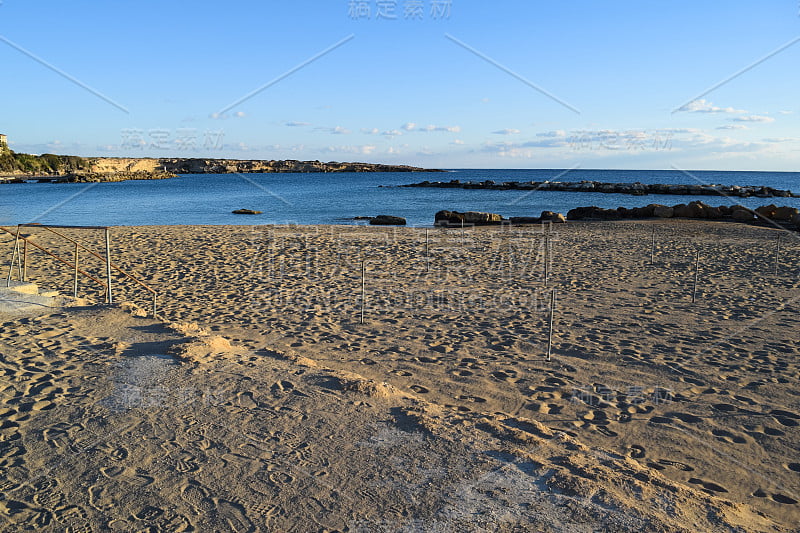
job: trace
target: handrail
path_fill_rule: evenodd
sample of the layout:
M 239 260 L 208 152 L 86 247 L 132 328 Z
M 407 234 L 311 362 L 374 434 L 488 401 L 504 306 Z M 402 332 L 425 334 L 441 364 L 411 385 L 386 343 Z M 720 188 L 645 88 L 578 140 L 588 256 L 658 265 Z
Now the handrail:
M 40 227 L 49 231 L 71 242 L 83 250 L 103 261 L 106 261 L 106 258 L 83 245 L 78 241 L 56 231 L 50 226 L 36 225 L 21 225 L 24 227 Z M 148 291 L 152 294 L 157 294 L 157 292 L 127 272 L 113 263 L 111 263 L 111 267 L 113 268 Z M 106 229 L 97 227 L 96 229 Z M 70 226 L 62 226 L 66 228 Z
M 84 226 L 45 225 L 33 223 L 18 225 L 16 234 L 1 226 L 1 230 L 15 237 L 15 249 L 13 254 L 18 254 L 17 242 L 22 239 L 26 244 L 30 244 L 71 268 L 75 270 L 75 291 L 77 291 L 77 273 L 80 273 L 103 286 L 107 292 L 108 301 L 110 301 L 110 293 L 109 284 L 98 279 L 86 272 L 78 268 L 77 260 L 78 249 L 83 250 L 106 263 L 108 269 L 109 283 L 111 282 L 111 268 L 115 269 L 125 277 L 148 291 L 152 296 L 152 303 L 153 317 L 156 317 L 158 293 L 153 289 L 129 273 L 110 261 L 110 256 L 104 257 L 84 245 L 75 239 L 56 231 L 51 228 L 101 229 L 106 231 L 106 245 L 108 253 L 108 227 Z M 20 235 L 18 230 L 22 227 L 33 228 L 43 228 L 68 241 L 75 245 L 75 264 L 71 263 L 33 242 L 27 237 Z M 11 270 L 8 277 L 10 277 L 13 271 L 14 258 L 12 254 Z
M 90 274 L 76 267 L 76 265 L 69 262 L 37 244 L 28 238 L 20 235 L 18 238 L 37 248 L 71 268 L 76 268 L 78 272 L 104 287 L 108 287 L 106 283 L 96 278 Z M 4 227 L 0 227 L 1 230 L 11 235 L 16 237 L 15 234 Z M 13 270 L 13 264 L 12 266 L 12 272 Z

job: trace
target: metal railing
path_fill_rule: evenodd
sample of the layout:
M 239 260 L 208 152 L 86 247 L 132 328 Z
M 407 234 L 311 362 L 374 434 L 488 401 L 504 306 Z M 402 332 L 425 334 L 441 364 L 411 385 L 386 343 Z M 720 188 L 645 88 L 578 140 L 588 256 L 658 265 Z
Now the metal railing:
M 106 303 L 113 303 L 112 286 L 112 270 L 116 270 L 126 278 L 149 292 L 152 298 L 152 315 L 156 318 L 158 295 L 156 291 L 111 261 L 109 227 L 103 226 L 79 226 L 28 224 L 19 224 L 14 232 L 0 225 L 0 230 L 14 236 L 14 246 L 5 286 L 10 286 L 15 264 L 16 263 L 19 281 L 27 282 L 28 252 L 28 245 L 32 246 L 73 270 L 73 297 L 77 298 L 79 273 L 103 287 Z M 50 250 L 32 241 L 30 236 L 21 235 L 21 228 L 39 228 L 44 229 L 74 244 L 74 255 L 71 263 Z M 105 256 L 93 251 L 76 240 L 56 230 L 57 229 L 103 230 L 105 239 Z M 102 281 L 79 267 L 79 253 L 82 250 L 106 263 L 106 282 Z M 22 250 L 19 249 L 22 241 Z

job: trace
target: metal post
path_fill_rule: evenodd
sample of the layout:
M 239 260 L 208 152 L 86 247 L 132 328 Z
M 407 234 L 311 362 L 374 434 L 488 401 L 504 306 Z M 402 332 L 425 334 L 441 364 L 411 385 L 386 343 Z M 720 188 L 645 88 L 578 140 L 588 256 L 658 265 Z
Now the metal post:
M 549 328 L 548 338 L 547 355 L 547 361 L 551 361 L 552 341 L 554 322 L 554 318 L 556 298 L 556 290 L 554 287 L 551 292 L 550 305 Z
M 651 256 L 651 265 L 654 264 L 654 260 L 656 245 L 656 230 L 654 226 L 653 228 L 652 235 Z
M 105 228 L 106 261 L 107 279 L 107 303 L 113 303 L 112 289 L 111 268 L 110 243 L 110 238 L 109 229 Z
M 779 265 L 780 247 L 781 239 L 782 235 L 778 235 L 778 237 L 776 241 L 775 262 L 775 275 L 778 275 L 779 271 Z
M 23 248 L 22 277 L 22 281 L 25 282 L 27 281 L 27 262 L 28 252 L 27 239 L 23 239 Z
M 425 249 L 426 269 L 426 273 L 429 272 L 430 268 L 429 247 L 429 231 L 427 228 L 425 231 Z
M 549 253 L 550 243 L 549 234 L 545 234 L 544 247 L 545 248 L 544 253 L 544 285 L 547 286 L 549 279 Z
M 363 260 L 361 263 L 361 279 L 362 283 L 361 294 L 361 306 L 360 319 L 360 323 L 363 324 L 364 320 L 365 298 L 365 263 Z
M 156 318 L 157 316 L 157 294 L 155 293 L 153 293 L 153 299 L 152 303 L 153 309 L 153 318 Z
M 700 261 L 700 256 L 699 251 L 696 251 L 695 264 L 695 270 L 694 283 L 692 297 L 692 303 L 695 303 L 696 299 L 696 295 L 698 282 L 699 271 Z
M 16 260 L 19 249 L 20 226 L 18 226 L 15 238 L 14 246 L 12 252 L 12 256 L 8 274 L 7 279 L 7 287 L 10 287 L 10 283 L 14 267 L 15 260 Z
M 73 297 L 77 299 L 78 289 L 79 257 L 79 250 L 77 242 L 74 249 L 74 269 L 73 292 Z

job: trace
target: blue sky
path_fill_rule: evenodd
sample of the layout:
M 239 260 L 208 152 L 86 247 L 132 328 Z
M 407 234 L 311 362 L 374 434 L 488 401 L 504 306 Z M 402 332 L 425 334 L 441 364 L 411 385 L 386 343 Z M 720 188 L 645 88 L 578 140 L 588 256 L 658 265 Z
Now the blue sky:
M 0 0 L 0 131 L 9 135 L 12 149 L 22 152 L 137 157 L 217 157 L 251 159 L 307 159 L 401 163 L 444 168 L 655 168 L 800 171 L 800 6 L 797 1 L 571 2 L 440 0 L 311 0 L 211 3 Z

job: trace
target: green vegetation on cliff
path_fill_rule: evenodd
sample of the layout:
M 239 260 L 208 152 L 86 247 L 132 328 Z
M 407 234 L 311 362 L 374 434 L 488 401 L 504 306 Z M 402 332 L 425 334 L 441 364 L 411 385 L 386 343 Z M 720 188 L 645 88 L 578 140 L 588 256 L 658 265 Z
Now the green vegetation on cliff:
M 76 156 L 72 156 L 49 154 L 43 154 L 39 156 L 10 151 L 0 154 L 0 173 L 18 174 L 19 173 L 39 175 L 54 174 L 61 175 L 88 170 L 90 165 L 87 159 Z

